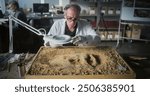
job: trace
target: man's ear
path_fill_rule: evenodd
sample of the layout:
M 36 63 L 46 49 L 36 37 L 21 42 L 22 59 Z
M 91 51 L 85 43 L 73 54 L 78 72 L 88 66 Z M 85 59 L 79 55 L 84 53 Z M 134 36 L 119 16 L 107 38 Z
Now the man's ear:
M 66 18 L 66 16 L 64 15 L 65 20 Z

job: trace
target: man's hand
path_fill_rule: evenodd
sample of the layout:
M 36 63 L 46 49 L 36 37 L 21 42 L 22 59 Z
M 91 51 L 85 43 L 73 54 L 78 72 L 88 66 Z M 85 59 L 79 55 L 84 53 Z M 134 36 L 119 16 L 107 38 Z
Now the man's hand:
M 78 45 L 85 43 L 87 41 L 86 37 L 82 36 L 76 36 L 72 38 L 73 42 L 72 40 L 73 44 Z

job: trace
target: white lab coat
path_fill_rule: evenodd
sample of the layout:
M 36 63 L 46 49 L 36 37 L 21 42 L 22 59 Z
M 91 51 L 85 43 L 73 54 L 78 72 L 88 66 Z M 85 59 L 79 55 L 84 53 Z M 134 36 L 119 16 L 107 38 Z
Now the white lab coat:
M 76 35 L 79 36 L 77 35 L 81 36 L 79 35 L 84 36 L 88 39 L 86 39 L 86 43 L 83 43 L 83 45 L 86 45 L 95 46 L 99 45 L 100 41 L 100 36 L 97 35 L 97 34 L 92 28 L 90 24 L 91 23 L 89 23 L 85 20 L 80 19 L 80 21 L 79 19 L 77 23 L 78 25 L 76 31 Z M 66 19 L 62 19 L 55 21 L 48 34 L 49 35 L 63 35 L 65 32 L 65 25 Z

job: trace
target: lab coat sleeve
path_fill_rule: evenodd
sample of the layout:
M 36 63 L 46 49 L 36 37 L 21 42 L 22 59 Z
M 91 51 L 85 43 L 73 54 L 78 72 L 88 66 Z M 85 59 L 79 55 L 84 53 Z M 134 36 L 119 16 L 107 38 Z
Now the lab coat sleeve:
M 59 35 L 61 32 L 60 28 L 61 30 L 60 25 L 60 24 L 57 20 L 52 26 L 47 35 L 53 35 L 51 36 L 55 35 Z M 56 44 L 53 42 L 44 40 L 44 44 L 45 46 L 56 47 L 62 46 L 62 44 Z
M 58 32 L 58 27 L 57 29 L 58 25 L 57 22 L 55 22 L 50 29 L 47 35 L 56 35 L 56 32 Z
M 86 33 L 85 34 L 87 35 L 83 35 L 86 37 L 86 41 L 82 44 L 85 46 L 96 46 L 100 45 L 101 39 L 100 37 L 96 32 L 91 26 L 92 25 L 88 24 L 86 26 L 86 32 L 85 30 Z
M 61 20 L 56 20 L 53 24 L 49 31 L 47 35 L 57 35 L 64 34 L 65 24 L 65 20 L 63 19 L 59 19 Z

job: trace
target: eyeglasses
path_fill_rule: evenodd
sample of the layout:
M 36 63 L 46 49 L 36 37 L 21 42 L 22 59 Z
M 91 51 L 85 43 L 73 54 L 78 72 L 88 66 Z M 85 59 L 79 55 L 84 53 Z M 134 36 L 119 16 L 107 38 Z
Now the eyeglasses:
M 69 17 L 65 18 L 68 19 L 66 20 L 70 22 L 74 21 L 74 22 L 78 20 L 78 18 Z

